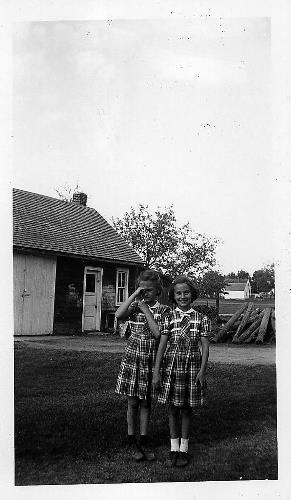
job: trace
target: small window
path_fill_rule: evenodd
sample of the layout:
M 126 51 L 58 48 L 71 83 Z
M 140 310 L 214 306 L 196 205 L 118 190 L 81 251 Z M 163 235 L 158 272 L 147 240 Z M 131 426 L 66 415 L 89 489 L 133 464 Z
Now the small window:
M 120 288 L 118 289 L 118 293 L 117 302 L 119 303 L 123 303 L 125 300 L 125 292 L 124 288 Z
M 126 269 L 117 269 L 116 284 L 116 305 L 120 305 L 122 303 L 128 298 L 128 277 L 129 271 Z
M 86 292 L 93 293 L 95 293 L 95 286 L 96 278 L 95 280 L 96 275 L 92 273 L 87 273 L 86 276 Z

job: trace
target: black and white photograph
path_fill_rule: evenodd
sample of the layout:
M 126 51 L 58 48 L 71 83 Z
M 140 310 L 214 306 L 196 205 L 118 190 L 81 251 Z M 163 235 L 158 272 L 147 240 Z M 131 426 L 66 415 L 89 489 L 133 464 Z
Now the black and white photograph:
M 11 24 L 12 178 L 10 185 L 13 228 L 13 294 L 13 487 L 111 485 L 164 485 L 200 487 L 212 483 L 237 485 L 236 495 L 244 485 L 271 485 L 262 498 L 274 498 L 273 484 L 278 482 L 278 368 L 277 340 L 282 332 L 277 305 L 277 276 L 281 277 L 276 235 L 276 205 L 278 173 L 274 167 L 274 48 L 272 15 L 221 12 L 210 5 L 182 14 L 177 1 L 162 17 L 125 15 L 19 19 Z M 259 498 L 250 492 L 242 498 Z

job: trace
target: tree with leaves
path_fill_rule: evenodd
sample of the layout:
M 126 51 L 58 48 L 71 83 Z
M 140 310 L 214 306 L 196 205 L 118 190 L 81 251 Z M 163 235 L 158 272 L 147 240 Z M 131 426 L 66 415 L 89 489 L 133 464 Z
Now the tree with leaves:
M 233 280 L 238 279 L 249 279 L 250 277 L 249 273 L 247 271 L 243 270 L 239 270 L 237 273 L 233 272 L 229 273 L 226 275 L 226 279 Z
M 244 270 L 241 270 L 237 272 L 237 277 L 240 279 L 249 279 L 249 277 L 250 277 L 248 272 Z
M 215 252 L 218 240 L 199 233 L 194 232 L 189 223 L 178 228 L 173 206 L 162 209 L 159 206 L 152 214 L 147 206 L 140 204 L 137 209 L 132 207 L 122 218 L 113 219 L 113 225 L 116 230 L 135 250 L 142 258 L 145 262 L 146 266 L 173 277 L 182 274 L 186 274 L 190 277 L 197 278 L 202 276 L 207 271 L 211 269 L 215 263 Z
M 235 272 L 231 272 L 226 275 L 226 279 L 232 279 L 232 280 L 237 278 L 237 274 Z
M 75 187 L 73 187 L 68 184 L 64 184 L 64 185 L 57 188 L 55 188 L 55 190 L 61 200 L 70 202 L 73 200 L 73 196 L 74 194 L 79 192 L 80 190 L 78 183 L 77 183 Z
M 220 295 L 225 293 L 225 287 L 227 282 L 224 276 L 217 271 L 211 270 L 206 272 L 202 279 L 200 283 L 198 283 L 201 295 L 207 296 L 211 298 L 215 298 L 216 304 L 216 310 L 217 316 L 219 313 L 219 307 Z
M 269 292 L 274 289 L 275 285 L 275 279 L 274 264 L 266 266 L 262 269 L 255 271 L 252 276 L 251 282 L 252 292 L 255 293 L 265 292 Z

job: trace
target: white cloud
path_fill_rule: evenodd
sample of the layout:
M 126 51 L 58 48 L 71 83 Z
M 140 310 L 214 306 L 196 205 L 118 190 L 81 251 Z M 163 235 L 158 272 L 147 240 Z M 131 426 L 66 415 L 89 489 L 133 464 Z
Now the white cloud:
M 102 54 L 94 50 L 88 49 L 90 50 L 84 50 L 76 53 L 74 58 L 76 65 L 75 69 L 77 73 L 82 75 L 87 79 L 95 75 L 99 78 L 100 77 L 106 81 L 113 79 L 115 75 L 115 65 L 110 61 Z
M 165 51 L 155 56 L 155 69 L 162 78 L 183 81 L 187 81 L 191 80 L 196 83 L 217 84 L 239 84 L 246 81 L 247 76 L 246 67 L 239 62 L 229 61 L 221 59 L 195 56 L 179 53 L 174 54 L 168 51 Z
M 55 122 L 64 121 L 68 119 L 68 114 L 65 112 L 58 110 L 52 110 L 46 112 L 45 119 L 50 121 Z

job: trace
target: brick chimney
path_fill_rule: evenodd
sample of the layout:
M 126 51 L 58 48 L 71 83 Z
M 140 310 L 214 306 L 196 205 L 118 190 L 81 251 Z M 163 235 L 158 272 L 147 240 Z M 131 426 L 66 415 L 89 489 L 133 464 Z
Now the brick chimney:
M 87 195 L 85 193 L 81 192 L 77 192 L 73 194 L 72 202 L 73 202 L 80 205 L 85 206 L 86 206 L 87 200 Z

